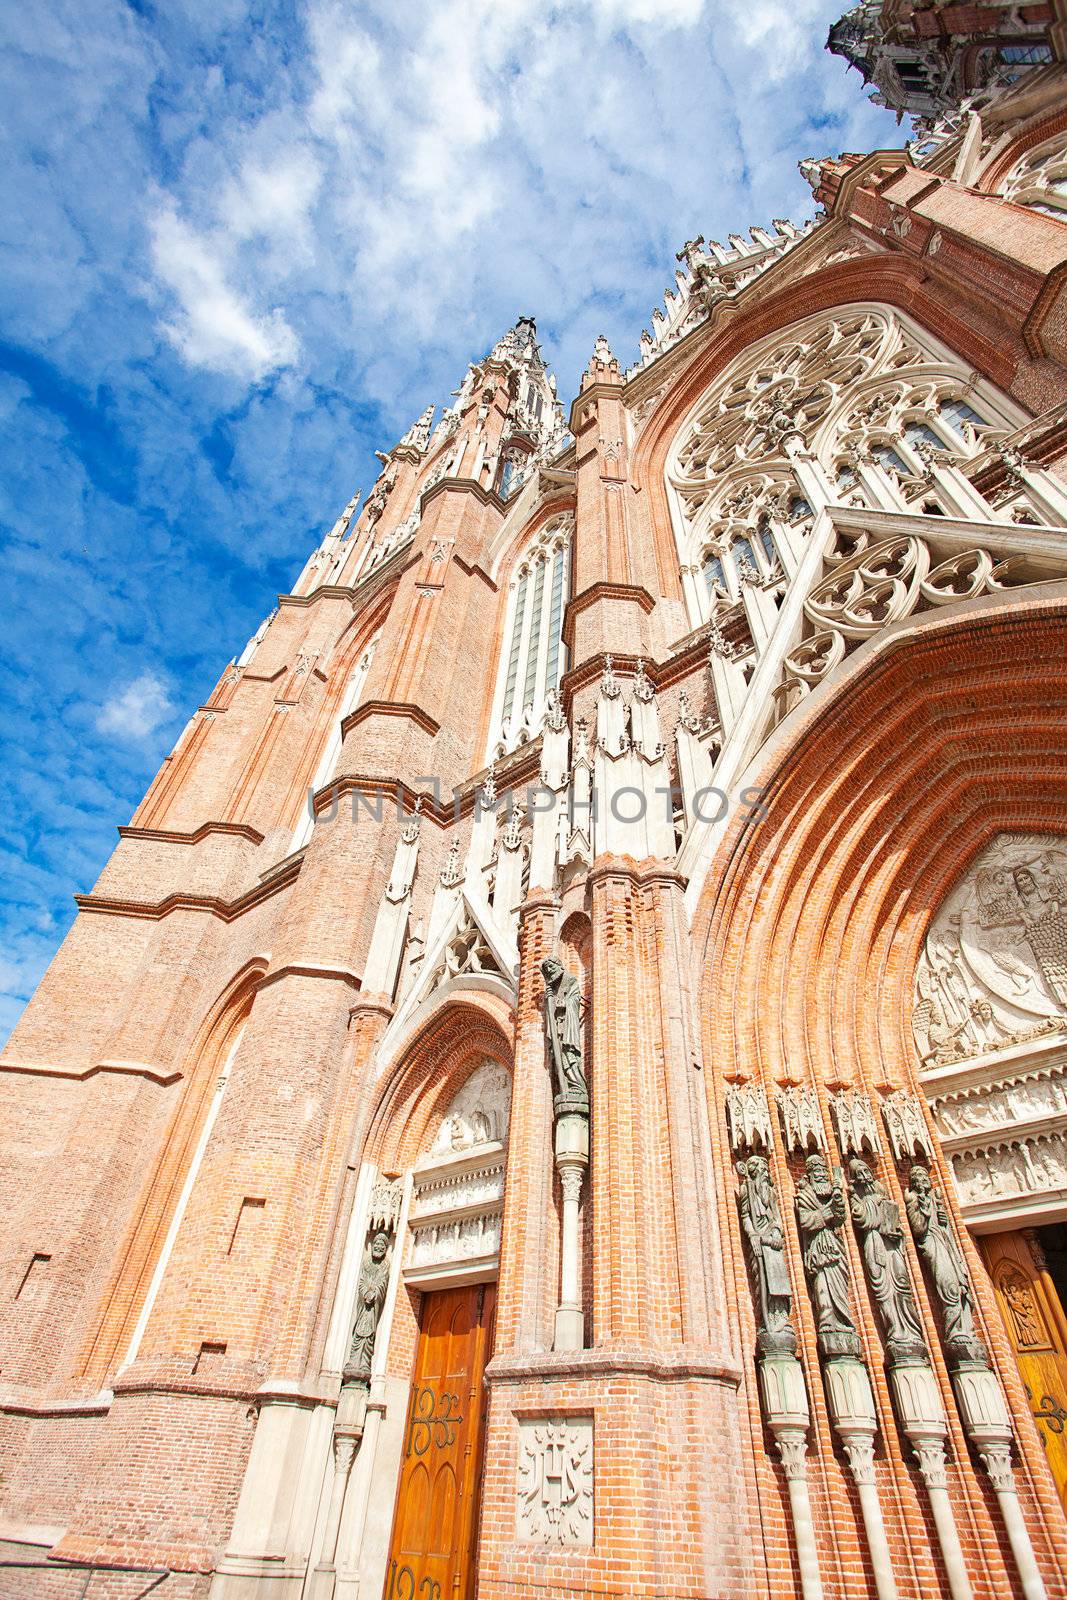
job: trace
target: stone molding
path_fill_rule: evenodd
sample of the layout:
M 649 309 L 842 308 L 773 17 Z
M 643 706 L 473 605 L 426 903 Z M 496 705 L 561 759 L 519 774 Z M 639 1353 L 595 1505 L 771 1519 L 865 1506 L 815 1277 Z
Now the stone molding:
M 205 821 L 192 831 L 187 832 L 129 825 L 120 825 L 117 830 L 120 837 L 178 844 L 193 845 L 212 834 L 229 835 L 247 840 L 255 845 L 262 844 L 265 835 L 249 824 L 235 823 L 220 821 Z
M 604 1345 L 579 1351 L 539 1351 L 520 1356 L 497 1354 L 486 1368 L 485 1377 L 488 1385 L 513 1386 L 562 1379 L 598 1378 L 611 1375 L 652 1379 L 661 1382 L 683 1382 L 694 1379 L 711 1380 L 735 1389 L 741 1384 L 743 1369 L 739 1364 L 714 1352 L 691 1351 L 675 1355 L 640 1347 Z

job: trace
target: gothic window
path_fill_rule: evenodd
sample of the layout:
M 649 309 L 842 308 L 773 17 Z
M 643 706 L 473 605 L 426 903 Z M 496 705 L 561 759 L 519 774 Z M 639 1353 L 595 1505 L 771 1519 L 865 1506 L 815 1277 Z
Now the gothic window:
M 498 687 L 490 755 L 495 758 L 514 749 L 541 731 L 549 692 L 556 689 L 564 666 L 561 636 L 563 615 L 568 589 L 570 541 L 573 519 L 568 513 L 554 518 L 542 531 L 521 562 L 512 583 L 509 602 L 506 645 L 502 660 L 502 678 Z
M 907 443 L 915 447 L 924 442 L 938 452 L 945 452 L 947 448 L 945 440 L 927 424 L 912 419 L 904 424 L 903 436 Z
M 502 499 L 507 500 L 522 484 L 525 480 L 529 459 L 525 452 L 517 449 L 509 451 L 504 457 L 499 478 L 499 493 Z
M 1062 134 L 1028 152 L 1015 166 L 1004 182 L 1001 192 L 1005 198 L 1063 221 L 1067 221 L 1067 138 Z
M 1053 59 L 1050 47 L 1046 44 L 1031 44 L 1033 45 L 1002 46 L 1000 50 L 1001 57 L 1005 62 L 1016 65 L 1047 64 Z
M 719 592 L 724 594 L 728 592 L 723 564 L 719 557 L 708 553 L 703 564 L 703 571 L 710 595 Z
M 768 519 L 762 518 L 757 526 L 757 535 L 763 550 L 769 568 L 773 570 L 778 560 L 776 548 Z
M 912 470 L 895 449 L 885 443 L 874 445 L 872 452 L 873 458 L 886 469 L 898 472 L 904 476 L 909 476 Z
M 736 536 L 732 542 L 732 553 L 735 565 L 739 572 L 742 567 L 749 567 L 759 572 L 758 564 L 750 541 L 746 537 Z
M 343 722 L 359 704 L 380 635 L 376 633 L 367 644 L 350 676 L 328 741 L 310 786 L 310 791 L 313 795 L 328 782 L 335 772 L 341 751 Z M 303 848 L 311 837 L 314 823 L 305 794 L 300 819 L 290 843 L 289 854 Z
M 710 584 L 721 580 L 709 560 L 720 559 L 731 596 L 737 596 L 729 541 L 735 530 L 745 530 L 762 569 L 760 519 L 766 518 L 787 571 L 820 506 L 798 479 L 786 442 L 799 436 L 835 484 L 835 497 L 886 509 L 899 506 L 898 494 L 864 464 L 872 461 L 902 480 L 915 480 L 926 471 L 925 454 L 967 458 L 980 453 L 991 430 L 1007 433 L 1020 425 L 1022 415 L 970 372 L 935 336 L 888 307 L 870 304 L 813 315 L 765 339 L 739 357 L 696 402 L 673 443 L 665 470 L 682 574 L 692 626 L 708 619 Z

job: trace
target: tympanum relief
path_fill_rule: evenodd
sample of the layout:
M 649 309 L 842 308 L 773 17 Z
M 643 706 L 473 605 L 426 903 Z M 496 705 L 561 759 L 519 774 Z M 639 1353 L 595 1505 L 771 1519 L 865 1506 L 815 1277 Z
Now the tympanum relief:
M 914 1025 L 918 1051 L 925 1068 L 947 1065 L 1064 1029 L 1067 1024 L 1067 840 L 1050 834 L 1000 834 L 946 898 L 930 925 L 916 973 Z
M 1022 1222 L 1067 1187 L 1067 849 L 1067 839 L 1056 834 L 998 834 L 949 893 L 931 921 L 916 971 L 914 1022 L 916 1044 L 927 1093 L 965 1212 L 974 1219 L 1012 1216 Z
M 404 1275 L 423 1273 L 432 1276 L 477 1263 L 485 1265 L 498 1255 L 506 1166 L 506 1144 L 509 1126 L 511 1082 L 507 1069 L 488 1057 L 461 1086 L 439 1122 L 428 1153 L 415 1167 L 410 1221 L 411 1241 Z

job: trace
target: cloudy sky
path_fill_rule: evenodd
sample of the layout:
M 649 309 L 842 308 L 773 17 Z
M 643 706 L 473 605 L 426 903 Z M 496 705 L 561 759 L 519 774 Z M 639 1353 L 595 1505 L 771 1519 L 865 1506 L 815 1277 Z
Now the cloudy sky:
M 798 158 L 902 142 L 893 116 L 866 103 L 859 78 L 821 47 L 840 5 L 819 0 L 36 0 L 4 7 L 0 94 L 5 202 L 0 211 L 0 518 L 6 606 L 0 704 L 0 1038 L 13 1023 L 73 917 L 72 892 L 88 889 L 179 729 L 354 491 L 374 482 L 373 449 L 389 445 L 431 399 L 444 404 L 466 368 L 519 314 L 532 313 L 566 400 L 601 330 L 625 363 L 674 269 L 674 250 L 696 231 L 714 237 L 812 210 Z

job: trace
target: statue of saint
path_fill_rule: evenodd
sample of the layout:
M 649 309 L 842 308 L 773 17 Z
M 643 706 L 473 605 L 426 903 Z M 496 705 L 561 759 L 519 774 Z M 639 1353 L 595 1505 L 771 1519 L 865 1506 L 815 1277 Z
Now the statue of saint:
M 798 1183 L 796 1193 L 796 1213 L 804 1244 L 804 1264 L 810 1283 L 819 1344 L 825 1356 L 859 1355 L 860 1348 L 850 1308 L 847 1259 L 841 1233 L 847 1212 L 842 1187 L 831 1176 L 824 1156 L 816 1151 L 807 1157 L 804 1175 Z
M 758 1346 L 765 1353 L 779 1351 L 796 1352 L 796 1334 L 790 1322 L 791 1300 L 791 1283 L 785 1256 L 785 1243 L 780 1211 L 767 1160 L 760 1156 L 752 1156 L 736 1165 L 740 1182 L 739 1203 L 742 1225 L 748 1244 L 756 1283 L 759 1312 Z
M 356 1301 L 356 1313 L 349 1356 L 343 1372 L 344 1381 L 369 1382 L 376 1334 L 388 1287 L 390 1237 L 385 1231 L 377 1231 L 371 1240 L 368 1258 L 365 1262 L 359 1280 Z
M 975 1333 L 973 1318 L 973 1295 L 963 1255 L 953 1232 L 943 1196 L 932 1186 L 929 1171 L 917 1163 L 911 1169 L 909 1186 L 905 1194 L 906 1209 L 913 1236 L 929 1268 L 935 1292 L 942 1306 L 945 1346 L 950 1358 L 986 1362 L 985 1347 Z
M 853 1159 L 849 1166 L 851 1182 L 850 1205 L 852 1216 L 861 1236 L 866 1273 L 886 1330 L 890 1361 L 926 1354 L 920 1317 L 916 1307 L 904 1249 L 900 1211 L 896 1202 L 889 1198 L 867 1163 L 860 1159 Z
M 541 965 L 545 986 L 543 1007 L 545 1028 L 556 1088 L 555 1100 L 557 1115 L 565 1113 L 589 1114 L 588 1086 L 582 1065 L 580 1029 L 582 1000 L 578 979 L 566 971 L 556 958 L 547 958 Z

